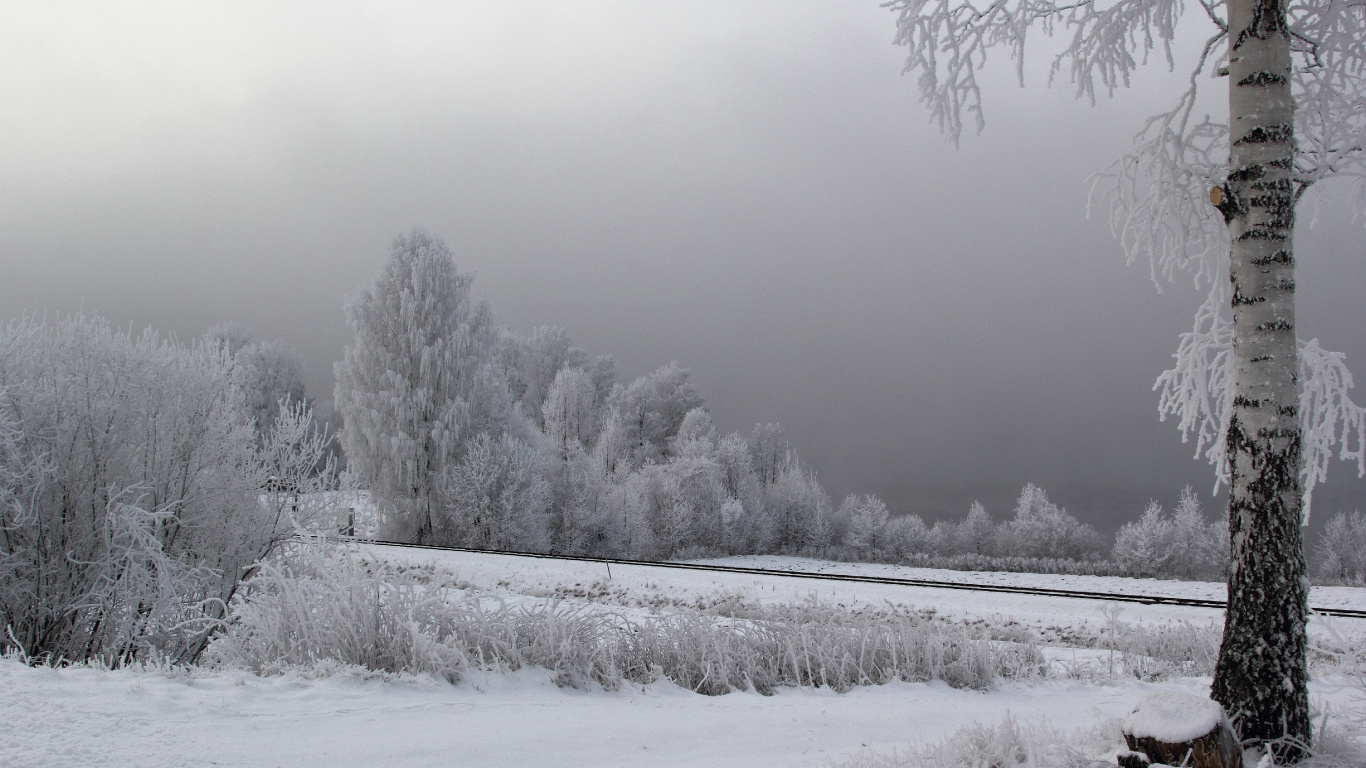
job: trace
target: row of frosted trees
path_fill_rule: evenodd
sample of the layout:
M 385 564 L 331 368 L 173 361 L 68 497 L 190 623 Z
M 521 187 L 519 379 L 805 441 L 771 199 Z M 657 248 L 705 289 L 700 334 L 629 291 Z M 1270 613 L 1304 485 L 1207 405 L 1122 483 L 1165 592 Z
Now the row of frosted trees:
M 489 306 L 470 298 L 471 277 L 457 272 L 449 251 L 440 241 L 418 232 L 398 239 L 380 280 L 348 306 L 356 338 L 337 367 L 336 404 L 346 426 L 341 434 L 350 468 L 382 509 L 381 537 L 423 543 L 625 557 L 665 558 L 689 555 L 800 550 L 833 544 L 831 503 L 809 470 L 800 464 L 777 425 L 759 425 L 750 437 L 718 434 L 686 369 L 671 364 L 628 383 L 619 381 L 612 357 L 589 357 L 560 329 L 543 327 L 526 336 L 495 327 Z
M 336 405 L 346 424 L 342 434 L 348 465 L 382 510 L 382 538 L 444 545 L 637 558 L 668 558 L 728 554 L 810 552 L 852 558 L 956 567 L 1094 572 L 1193 578 L 1221 578 L 1228 564 L 1227 521 L 1207 519 L 1189 488 L 1170 514 L 1152 503 L 1140 519 L 1122 527 L 1112 546 L 1095 530 L 1051 502 L 1041 487 L 1025 486 L 1011 518 L 998 523 L 976 502 L 963 520 L 927 524 L 917 515 L 892 516 L 883 501 L 869 495 L 850 495 L 837 509 L 774 424 L 758 425 L 750 436 L 717 433 L 687 370 L 672 364 L 629 382 L 619 381 L 612 356 L 590 357 L 559 328 L 541 327 L 526 336 L 495 326 L 491 308 L 471 298 L 471 276 L 460 274 L 443 242 L 418 231 L 397 239 L 380 280 L 347 307 L 356 338 L 337 367 Z
M 495 327 L 489 305 L 471 299 L 471 277 L 458 273 L 446 245 L 420 231 L 398 239 L 379 282 L 348 305 L 348 316 L 357 336 L 337 368 L 336 405 L 345 423 L 342 438 L 350 468 L 382 510 L 381 536 L 391 539 L 486 548 L 652 558 L 708 553 L 795 551 L 833 543 L 831 503 L 809 470 L 798 461 L 777 425 L 759 425 L 750 437 L 718 434 L 686 369 L 672 364 L 629 382 L 619 382 L 613 357 L 589 357 L 560 329 L 543 327 L 526 336 Z

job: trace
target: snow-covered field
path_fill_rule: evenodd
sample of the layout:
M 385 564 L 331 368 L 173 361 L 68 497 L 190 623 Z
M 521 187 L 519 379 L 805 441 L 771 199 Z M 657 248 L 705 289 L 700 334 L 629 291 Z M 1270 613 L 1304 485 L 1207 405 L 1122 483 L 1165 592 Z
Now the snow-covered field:
M 1222 623 L 1222 610 L 1190 606 L 1150 605 L 1070 598 L 867 583 L 796 579 L 788 577 L 684 570 L 616 564 L 609 566 L 599 562 L 547 560 L 512 556 L 355 544 L 357 551 L 382 557 L 389 562 L 433 567 L 456 574 L 460 580 L 487 587 L 507 596 L 572 599 L 632 606 L 693 606 L 740 598 L 768 605 L 811 600 L 852 607 L 908 606 L 959 619 L 1018 625 L 1034 630 L 1047 645 L 1055 638 L 1075 638 L 1079 632 L 1094 637 L 1108 626 L 1111 616 L 1129 624 L 1154 625 L 1188 622 L 1202 626 Z M 1113 577 L 990 572 L 965 572 L 879 564 L 841 563 L 797 557 L 758 555 L 698 561 L 763 569 L 852 574 L 984 584 L 1215 599 L 1224 599 L 1224 584 Z M 1310 604 L 1366 610 L 1366 588 L 1312 587 Z M 1335 619 L 1336 626 L 1354 634 L 1366 634 L 1366 620 Z M 1311 632 L 1319 626 L 1311 620 Z
M 808 689 L 702 696 L 664 681 L 607 691 L 556 687 L 546 669 L 525 668 L 505 675 L 471 671 L 456 685 L 426 677 L 386 677 L 348 669 L 259 677 L 237 670 L 122 670 L 29 668 L 13 659 L 0 660 L 0 766 L 694 766 L 818 766 L 845 760 L 865 747 L 881 752 L 945 736 L 969 722 L 995 724 L 1009 713 L 1025 723 L 1046 719 L 1062 729 L 1088 727 L 1107 717 L 1123 717 L 1143 695 L 1162 688 L 1204 695 L 1209 678 L 1184 678 L 1152 683 L 1111 674 L 1109 653 L 1089 648 L 1116 616 L 1094 601 L 648 568 L 601 564 L 354 545 L 364 554 L 396 565 L 450 575 L 480 593 L 513 603 L 551 600 L 628 612 L 688 611 L 739 599 L 774 605 L 809 600 L 851 607 L 909 607 L 949 619 L 1036 635 L 1057 664 L 1046 680 L 1004 683 L 989 691 L 956 690 L 940 682 L 890 684 L 841 692 Z M 826 569 L 925 578 L 981 579 L 1001 583 L 1207 596 L 1216 585 L 1016 574 L 967 574 L 765 557 L 724 561 L 768 568 Z M 1218 623 L 1217 610 L 1168 606 L 1123 605 L 1118 621 L 1156 626 L 1171 622 Z M 1315 699 L 1343 722 L 1362 723 L 1366 714 L 1361 692 L 1334 678 L 1312 683 Z M 1313 601 L 1366 609 L 1366 590 L 1338 589 L 1326 594 L 1316 589 Z M 1366 636 L 1366 622 L 1337 621 L 1338 630 Z

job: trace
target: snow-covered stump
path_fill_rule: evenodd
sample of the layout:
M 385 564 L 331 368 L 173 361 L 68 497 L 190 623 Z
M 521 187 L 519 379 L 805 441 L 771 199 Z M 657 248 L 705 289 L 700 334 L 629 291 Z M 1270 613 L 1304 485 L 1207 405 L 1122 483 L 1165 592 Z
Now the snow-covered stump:
M 1117 756 L 1119 768 L 1146 768 L 1150 765 L 1185 766 L 1189 768 L 1242 768 L 1242 752 L 1237 738 L 1221 706 L 1213 700 L 1176 692 L 1160 691 L 1144 697 L 1123 725 L 1123 733 L 1130 752 Z

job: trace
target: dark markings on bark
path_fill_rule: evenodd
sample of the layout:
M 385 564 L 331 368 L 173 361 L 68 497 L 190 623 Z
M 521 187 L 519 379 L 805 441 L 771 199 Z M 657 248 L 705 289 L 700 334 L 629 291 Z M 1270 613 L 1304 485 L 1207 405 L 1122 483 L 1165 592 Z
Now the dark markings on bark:
M 1281 208 L 1289 208 L 1289 197 L 1278 193 L 1279 192 L 1265 195 L 1255 195 L 1249 198 L 1249 205 L 1253 207 L 1261 207 L 1279 213 Z
M 1241 241 L 1252 240 L 1264 240 L 1283 241 L 1287 239 L 1286 235 L 1282 230 L 1285 227 L 1270 226 L 1252 226 L 1237 238 Z
M 1288 35 L 1284 3 L 1279 0 L 1261 0 L 1255 7 L 1252 21 L 1247 27 L 1241 30 L 1230 46 L 1231 50 L 1236 51 L 1250 38 L 1265 40 L 1276 34 Z
M 1234 400 L 1234 407 L 1259 408 L 1261 405 L 1261 401 L 1256 399 L 1248 398 L 1239 394 Z
M 1261 296 L 1247 296 L 1241 293 L 1241 289 L 1235 286 L 1232 302 L 1232 306 L 1248 305 L 1265 302 L 1267 297 Z
M 1260 179 L 1266 175 L 1266 170 L 1264 166 L 1260 164 L 1246 166 L 1236 169 L 1230 171 L 1228 178 L 1229 183 L 1235 183 L 1252 180 Z
M 1289 124 L 1280 124 L 1278 125 L 1256 126 L 1234 142 L 1234 145 L 1241 145 L 1259 143 L 1274 143 L 1287 142 L 1293 140 L 1293 126 Z
M 1279 179 L 1270 181 L 1255 181 L 1248 186 L 1255 190 L 1276 193 L 1281 193 L 1288 197 L 1293 194 L 1294 188 L 1294 183 L 1289 179 Z
M 1268 256 L 1251 259 L 1251 263 L 1256 266 L 1267 266 L 1273 264 L 1293 265 L 1294 261 L 1293 257 L 1289 251 L 1281 249 Z
M 1297 428 L 1288 429 L 1282 428 L 1263 428 L 1258 430 L 1257 434 L 1259 438 L 1269 439 L 1288 438 L 1293 437 L 1298 438 L 1299 432 Z
M 1294 736 L 1310 734 L 1307 689 L 1307 650 L 1303 625 L 1307 617 L 1307 587 L 1298 574 L 1304 573 L 1303 544 L 1298 505 L 1301 444 L 1297 430 L 1292 430 L 1286 439 L 1271 443 L 1247 434 L 1235 412 L 1227 437 L 1229 455 L 1234 462 L 1251 460 L 1246 494 L 1230 495 L 1230 541 L 1233 552 L 1228 584 L 1230 607 L 1224 629 L 1223 645 L 1210 696 L 1231 712 L 1245 747 L 1269 746 L 1280 764 L 1293 763 L 1302 756 L 1297 745 L 1274 741 L 1287 734 Z M 1264 695 L 1270 689 L 1288 689 L 1296 693 L 1288 697 Z
M 1239 86 L 1256 86 L 1283 85 L 1287 83 L 1288 79 L 1285 75 L 1266 71 L 1260 71 L 1252 73 L 1236 84 Z
M 1275 359 L 1273 355 L 1266 355 L 1262 356 L 1258 356 L 1250 358 L 1248 362 L 1255 363 L 1267 361 L 1271 361 Z
M 1292 405 L 1280 406 L 1276 406 L 1276 410 L 1280 415 L 1290 417 L 1297 417 L 1298 409 L 1297 405 L 1291 404 Z
M 1296 283 L 1292 280 L 1281 279 L 1271 287 L 1284 292 L 1294 292 L 1296 288 Z
M 1290 170 L 1293 166 L 1293 156 L 1286 156 L 1286 157 L 1274 160 L 1268 161 L 1264 164 L 1266 165 L 1281 169 Z
M 1293 329 L 1292 324 L 1282 318 L 1277 318 L 1276 320 L 1259 324 L 1254 328 L 1260 331 L 1289 331 Z

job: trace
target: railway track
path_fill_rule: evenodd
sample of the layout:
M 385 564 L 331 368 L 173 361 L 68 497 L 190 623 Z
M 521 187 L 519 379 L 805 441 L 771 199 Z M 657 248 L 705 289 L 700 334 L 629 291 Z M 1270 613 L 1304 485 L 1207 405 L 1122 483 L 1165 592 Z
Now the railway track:
M 965 583 L 937 580 L 771 569 L 694 563 L 572 556 L 499 550 L 488 550 L 413 544 L 379 540 L 343 537 L 344 541 L 360 544 L 372 544 L 417 549 L 489 554 L 527 558 L 635 566 L 835 581 L 1003 593 L 1136 603 L 1147 605 L 1167 605 L 1223 609 L 1226 605 L 1224 601 L 1166 596 L 1099 592 L 1079 590 Z M 1311 613 L 1334 617 L 1366 619 L 1366 610 L 1310 606 Z

